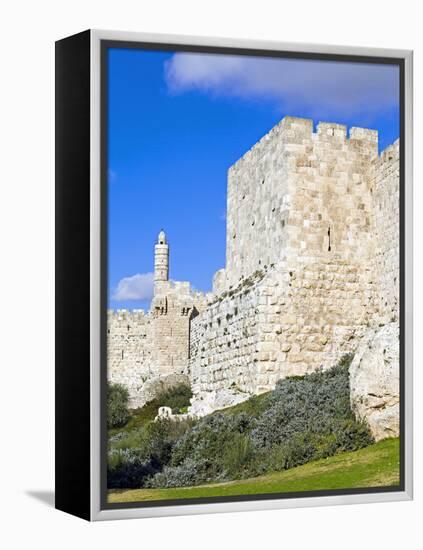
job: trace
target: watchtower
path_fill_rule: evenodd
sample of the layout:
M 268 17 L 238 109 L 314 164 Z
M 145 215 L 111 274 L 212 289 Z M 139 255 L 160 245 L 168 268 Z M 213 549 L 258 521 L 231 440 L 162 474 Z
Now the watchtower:
M 155 245 L 154 272 L 154 276 L 155 288 L 156 289 L 158 283 L 168 281 L 169 277 L 169 246 L 167 243 L 165 232 L 161 230 L 158 236 L 158 239 Z

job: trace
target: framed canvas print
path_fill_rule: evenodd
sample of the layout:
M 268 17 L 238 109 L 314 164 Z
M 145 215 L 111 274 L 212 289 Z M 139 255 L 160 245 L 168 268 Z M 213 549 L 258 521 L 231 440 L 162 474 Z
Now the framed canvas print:
M 412 52 L 404 51 L 157 35 L 90 30 L 56 42 L 56 507 L 90 520 L 412 499 Z

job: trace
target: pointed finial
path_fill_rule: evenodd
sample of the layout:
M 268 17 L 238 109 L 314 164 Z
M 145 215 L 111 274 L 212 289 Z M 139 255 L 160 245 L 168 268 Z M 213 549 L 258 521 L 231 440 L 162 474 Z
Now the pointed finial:
M 166 244 L 166 236 L 163 230 L 162 228 L 158 236 L 158 243 L 161 244 Z

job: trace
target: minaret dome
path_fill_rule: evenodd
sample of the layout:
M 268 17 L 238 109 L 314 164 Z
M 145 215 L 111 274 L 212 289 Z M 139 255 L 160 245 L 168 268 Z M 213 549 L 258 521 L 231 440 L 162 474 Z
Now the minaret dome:
M 166 244 L 166 236 L 164 231 L 162 230 L 161 230 L 158 236 L 158 244 Z

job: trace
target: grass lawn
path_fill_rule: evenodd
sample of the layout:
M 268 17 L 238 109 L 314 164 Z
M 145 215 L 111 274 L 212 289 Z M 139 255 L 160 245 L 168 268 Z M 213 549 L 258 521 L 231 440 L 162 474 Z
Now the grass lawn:
M 394 486 L 399 484 L 399 439 L 388 439 L 357 451 L 344 453 L 287 470 L 264 475 L 259 477 L 228 482 L 190 487 L 163 489 L 136 489 L 126 490 L 122 489 L 110 490 L 108 496 L 108 503 L 147 501 L 169 499 L 176 499 L 274 493 L 280 493 L 331 489 L 354 488 L 385 486 Z

